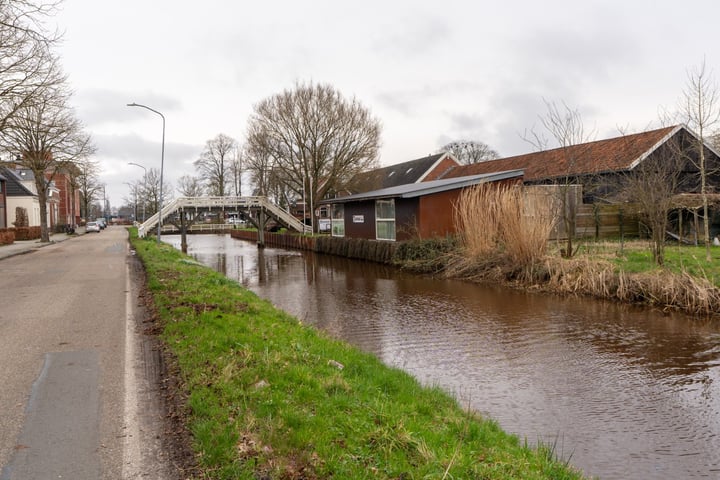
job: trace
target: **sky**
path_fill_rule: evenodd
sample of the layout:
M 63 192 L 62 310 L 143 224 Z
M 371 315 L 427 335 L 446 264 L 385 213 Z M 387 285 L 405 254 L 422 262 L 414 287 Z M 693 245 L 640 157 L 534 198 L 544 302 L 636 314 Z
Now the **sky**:
M 180 176 L 196 174 L 193 164 L 209 140 L 222 133 L 243 142 L 254 104 L 303 82 L 330 84 L 347 99 L 356 98 L 383 126 L 380 165 L 385 166 L 427 156 L 452 140 L 483 141 L 506 157 L 536 150 L 526 139 L 533 129 L 539 132 L 548 101 L 580 111 L 585 129 L 596 140 L 657 127 L 664 112 L 676 112 L 690 71 L 704 61 L 713 76 L 720 76 L 720 54 L 716 36 L 720 7 L 716 0 L 667 1 L 663 0 L 585 0 L 425 1 L 365 0 L 360 2 L 267 0 L 260 2 L 224 0 L 126 0 L 120 1 L 64 0 L 59 13 L 49 21 L 65 34 L 57 51 L 74 93 L 72 104 L 95 144 L 107 197 L 115 208 L 131 195 L 127 183 L 142 180 L 143 171 L 127 162 L 160 169 L 162 121 L 159 115 L 126 104 L 136 102 L 160 111 L 166 118 L 164 176 L 175 187 Z

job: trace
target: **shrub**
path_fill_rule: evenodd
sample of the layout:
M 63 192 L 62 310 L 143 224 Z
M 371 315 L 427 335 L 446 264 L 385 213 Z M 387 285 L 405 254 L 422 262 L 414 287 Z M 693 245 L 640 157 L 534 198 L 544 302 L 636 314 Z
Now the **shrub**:
M 15 238 L 15 233 L 13 229 L 0 229 L 0 245 L 6 245 L 11 244 L 14 242 Z
M 26 240 L 30 240 L 39 239 L 41 236 L 41 231 L 39 225 L 34 227 L 17 227 L 13 229 L 15 234 L 15 240 L 21 241 Z
M 404 269 L 424 273 L 436 273 L 444 270 L 452 253 L 457 249 L 457 239 L 453 237 L 445 238 L 418 239 L 398 244 L 392 259 L 394 264 Z

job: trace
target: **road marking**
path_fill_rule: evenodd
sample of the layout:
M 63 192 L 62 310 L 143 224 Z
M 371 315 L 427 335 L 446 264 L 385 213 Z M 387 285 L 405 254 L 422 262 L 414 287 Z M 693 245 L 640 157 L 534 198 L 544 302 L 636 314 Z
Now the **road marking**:
M 135 366 L 135 344 L 134 337 L 135 333 L 134 322 L 133 295 L 130 278 L 130 263 L 126 261 L 126 282 L 125 291 L 126 303 L 125 307 L 126 315 L 124 378 L 124 435 L 123 450 L 122 479 L 127 480 L 141 477 L 142 461 L 140 430 L 140 425 L 138 411 L 139 400 L 138 399 Z

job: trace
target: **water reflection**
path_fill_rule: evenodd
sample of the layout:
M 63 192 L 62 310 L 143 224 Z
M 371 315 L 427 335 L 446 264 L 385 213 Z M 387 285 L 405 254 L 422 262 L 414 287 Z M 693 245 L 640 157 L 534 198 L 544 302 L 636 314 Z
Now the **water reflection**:
M 505 429 L 530 440 L 558 441 L 558 447 L 580 469 L 603 478 L 719 478 L 720 470 L 720 327 L 716 324 L 691 321 L 684 317 L 587 300 L 563 299 L 410 275 L 382 266 L 333 257 L 274 249 L 259 250 L 254 246 L 225 236 L 189 236 L 190 254 L 306 322 L 310 323 L 377 355 L 388 364 L 406 369 L 426 384 L 436 384 L 455 394 L 461 401 L 498 420 Z M 180 240 L 166 235 L 166 240 L 178 244 Z

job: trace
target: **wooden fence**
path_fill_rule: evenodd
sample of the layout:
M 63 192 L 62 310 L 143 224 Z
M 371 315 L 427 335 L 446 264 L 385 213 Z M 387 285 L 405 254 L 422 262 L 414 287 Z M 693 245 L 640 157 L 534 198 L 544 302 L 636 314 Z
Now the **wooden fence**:
M 636 205 L 630 204 L 596 204 L 590 205 L 582 204 L 577 210 L 575 228 L 577 238 L 602 238 L 626 236 L 636 237 L 640 235 L 640 223 Z
M 582 187 L 578 185 L 534 185 L 525 187 L 526 215 L 545 217 L 554 223 L 554 228 L 550 235 L 552 239 L 565 239 L 568 235 L 564 220 L 568 219 L 570 224 L 574 224 L 574 238 L 602 238 L 626 236 L 640 236 L 640 225 L 637 205 L 631 204 L 582 204 Z M 566 214 L 563 214 L 563 203 L 560 199 L 564 196 L 566 200 L 564 204 Z

